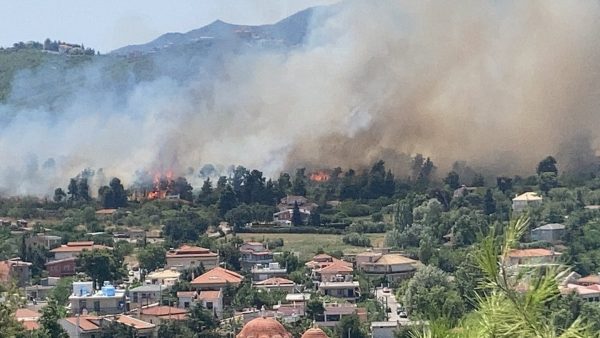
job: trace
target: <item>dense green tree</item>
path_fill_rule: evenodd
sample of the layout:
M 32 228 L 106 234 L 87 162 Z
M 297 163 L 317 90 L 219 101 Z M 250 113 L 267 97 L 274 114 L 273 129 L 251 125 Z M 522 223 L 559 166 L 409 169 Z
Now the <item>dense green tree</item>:
M 490 215 L 495 213 L 496 211 L 496 202 L 493 196 L 492 191 L 491 189 L 487 189 L 484 197 L 483 206 L 483 210 L 486 215 Z
M 145 247 L 140 249 L 137 254 L 137 258 L 141 269 L 144 269 L 148 271 L 153 271 L 157 269 L 165 266 L 166 262 L 166 251 L 164 247 L 158 244 L 150 244 Z
M 497 177 L 496 181 L 497 183 L 496 185 L 499 190 L 503 192 L 502 193 L 506 194 L 506 193 L 512 191 L 513 181 L 511 178 L 502 176 L 501 177 Z
M 190 310 L 186 324 L 189 329 L 197 334 L 202 333 L 208 334 L 211 331 L 217 328 L 218 323 L 215 318 L 215 315 L 210 311 L 206 309 L 199 303 Z
M 175 338 L 190 337 L 194 337 L 195 333 L 189 329 L 187 325 L 181 325 L 180 320 L 168 320 L 166 321 L 162 321 L 158 329 L 158 337 L 165 338 Z
M 66 194 L 62 188 L 56 188 L 54 192 L 53 200 L 57 203 L 61 203 L 66 198 Z
M 212 182 L 211 182 L 210 178 L 207 178 L 203 183 L 201 190 L 196 201 L 200 204 L 207 206 L 211 205 L 215 202 L 213 192 Z
M 230 210 L 236 207 L 238 203 L 234 190 L 231 186 L 227 185 L 221 194 L 218 205 L 219 214 L 222 218 Z
M 552 172 L 542 172 L 539 177 L 539 186 L 540 190 L 546 194 L 553 188 L 557 187 L 558 185 L 558 180 L 556 174 Z
M 444 183 L 450 187 L 452 189 L 456 189 L 460 187 L 460 179 L 459 174 L 454 171 L 450 171 L 444 180 Z
M 536 172 L 539 176 L 543 173 L 553 173 L 558 176 L 558 170 L 557 165 L 556 167 L 557 162 L 555 158 L 551 156 L 546 157 L 546 158 L 539 162 Z
M 443 317 L 457 319 L 461 317 L 464 311 L 464 304 L 458 292 L 455 284 L 451 280 L 447 274 L 435 267 L 428 265 L 418 270 L 408 284 L 402 298 L 403 303 L 410 314 L 419 318 L 431 320 Z
M 291 191 L 293 195 L 304 196 L 306 196 L 307 191 L 306 188 L 306 184 L 307 178 L 305 174 L 305 168 L 299 168 L 301 169 L 297 169 L 292 185 L 292 191 Z
M 341 319 L 337 325 L 335 331 L 337 337 L 358 338 L 366 338 L 370 336 L 365 329 L 361 326 L 359 317 L 355 314 L 350 315 L 342 316 Z
M 39 322 L 42 327 L 48 334 L 50 338 L 67 338 L 69 337 L 66 331 L 62 327 L 59 323 L 59 319 L 66 317 L 66 310 L 56 299 L 50 298 L 45 306 L 41 309 L 41 316 Z
M 91 251 L 83 251 L 78 258 L 78 266 L 80 267 L 80 271 L 90 276 L 97 286 L 102 284 L 105 281 L 115 281 L 124 276 L 123 262 L 121 257 L 116 257 L 111 250 L 101 249 L 95 249 Z
M 292 210 L 292 214 L 291 221 L 292 225 L 296 226 L 300 226 L 304 224 L 300 210 L 297 202 L 294 202 L 294 206 Z
M 193 193 L 192 195 L 193 188 L 187 181 L 184 177 L 176 177 L 178 178 L 174 180 L 172 184 L 172 189 L 170 193 L 175 195 L 179 195 L 179 198 L 183 200 L 190 201 L 190 203 L 193 199 Z

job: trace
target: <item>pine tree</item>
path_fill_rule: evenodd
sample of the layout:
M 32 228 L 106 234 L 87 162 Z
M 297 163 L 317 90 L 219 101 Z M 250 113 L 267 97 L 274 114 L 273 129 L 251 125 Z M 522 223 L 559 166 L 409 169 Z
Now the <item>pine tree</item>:
M 297 226 L 303 225 L 303 222 L 299 207 L 297 202 L 295 202 L 294 205 L 292 213 L 292 217 L 291 219 L 292 225 Z

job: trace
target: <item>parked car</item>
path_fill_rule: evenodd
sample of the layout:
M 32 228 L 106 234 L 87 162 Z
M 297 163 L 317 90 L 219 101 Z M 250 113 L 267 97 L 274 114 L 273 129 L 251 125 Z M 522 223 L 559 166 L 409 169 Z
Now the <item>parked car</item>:
M 400 318 L 406 318 L 408 317 L 406 312 L 402 311 L 401 310 L 399 314 L 398 314 Z
M 386 287 L 384 287 L 382 291 L 384 292 L 382 293 L 390 293 L 391 289 L 390 291 L 390 288 Z

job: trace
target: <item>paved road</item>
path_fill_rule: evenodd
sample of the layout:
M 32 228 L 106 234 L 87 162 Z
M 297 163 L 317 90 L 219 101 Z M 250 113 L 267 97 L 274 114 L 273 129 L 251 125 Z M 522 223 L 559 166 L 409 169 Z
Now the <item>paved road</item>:
M 392 321 L 397 322 L 402 320 L 397 314 L 397 310 L 399 306 L 398 302 L 392 290 L 388 293 L 384 293 L 382 288 L 376 288 L 375 294 L 377 298 L 383 305 L 385 307 L 387 302 L 387 307 L 391 308 L 391 312 L 387 313 L 388 317 L 388 321 Z

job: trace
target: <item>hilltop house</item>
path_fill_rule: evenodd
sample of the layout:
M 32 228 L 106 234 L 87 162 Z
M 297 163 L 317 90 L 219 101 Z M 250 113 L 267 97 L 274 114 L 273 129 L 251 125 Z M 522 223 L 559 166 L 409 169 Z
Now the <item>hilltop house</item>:
M 547 224 L 536 228 L 531 231 L 531 239 L 534 241 L 544 241 L 548 242 L 553 243 L 560 241 L 563 237 L 566 231 L 566 226 L 563 224 L 559 224 L 553 223 L 551 224 Z
M 393 253 L 388 253 L 386 254 L 369 251 L 356 255 L 356 262 L 357 268 L 365 273 L 369 277 L 374 278 L 385 277 L 391 281 L 397 281 L 410 278 L 413 276 L 416 271 L 419 262 L 399 254 Z
M 508 261 L 505 263 L 509 266 L 534 265 L 551 265 L 556 264 L 556 262 L 561 253 L 555 252 L 554 250 L 542 248 L 533 248 L 531 249 L 515 249 L 511 250 L 508 254 Z
M 82 252 L 86 250 L 91 251 L 95 249 L 113 249 L 103 245 L 97 245 L 92 241 L 79 241 L 77 242 L 69 242 L 65 245 L 50 250 L 50 252 L 54 254 L 54 260 L 60 260 L 70 258 L 77 258 L 80 254 Z
M 105 282 L 100 291 L 94 291 L 93 286 L 93 282 L 73 282 L 73 293 L 69 296 L 70 310 L 72 314 L 86 314 L 93 312 L 100 315 L 109 314 L 118 314 L 127 311 L 126 290 L 117 289 L 108 282 Z
M 284 291 L 288 293 L 293 293 L 295 290 L 296 284 L 292 281 L 285 278 L 275 277 L 260 281 L 258 281 L 253 283 L 253 287 L 264 290 L 269 291 L 273 290 Z
M 174 268 L 181 270 L 197 267 L 202 265 L 207 270 L 218 266 L 219 259 L 218 254 L 214 253 L 207 249 L 195 246 L 184 245 L 179 248 L 170 250 L 166 254 L 166 260 L 167 262 L 165 268 Z
M 169 286 L 170 287 L 174 285 L 178 282 L 182 272 L 177 271 L 174 267 L 170 269 L 160 269 L 152 272 L 148 274 L 145 278 L 146 283 L 161 285 Z
M 0 282 L 6 285 L 7 284 L 14 281 L 18 287 L 23 287 L 29 283 L 31 277 L 31 273 L 30 268 L 32 263 L 22 261 L 20 258 L 14 258 L 4 261 L 0 261 Z
M 251 269 L 252 279 L 254 281 L 261 281 L 275 277 L 283 277 L 287 276 L 287 269 L 281 266 L 276 262 L 265 265 L 256 265 Z
M 217 268 L 212 269 L 192 280 L 190 284 L 194 288 L 198 290 L 218 290 L 226 287 L 228 284 L 236 287 L 240 285 L 244 278 L 243 276 L 237 273 L 220 267 L 215 267 Z
M 75 275 L 76 271 L 76 258 L 72 257 L 73 258 L 68 258 L 57 260 L 50 261 L 45 264 L 46 269 L 50 277 L 58 277 L 71 276 Z
M 514 213 L 517 214 L 523 212 L 527 207 L 532 206 L 541 205 L 543 198 L 536 193 L 532 192 L 527 192 L 519 195 L 512 199 L 512 208 Z
M 241 255 L 240 260 L 241 266 L 243 270 L 248 271 L 253 268 L 256 264 L 267 265 L 273 262 L 273 253 L 264 246 L 263 243 L 257 242 L 248 242 L 241 245 L 239 249 Z

